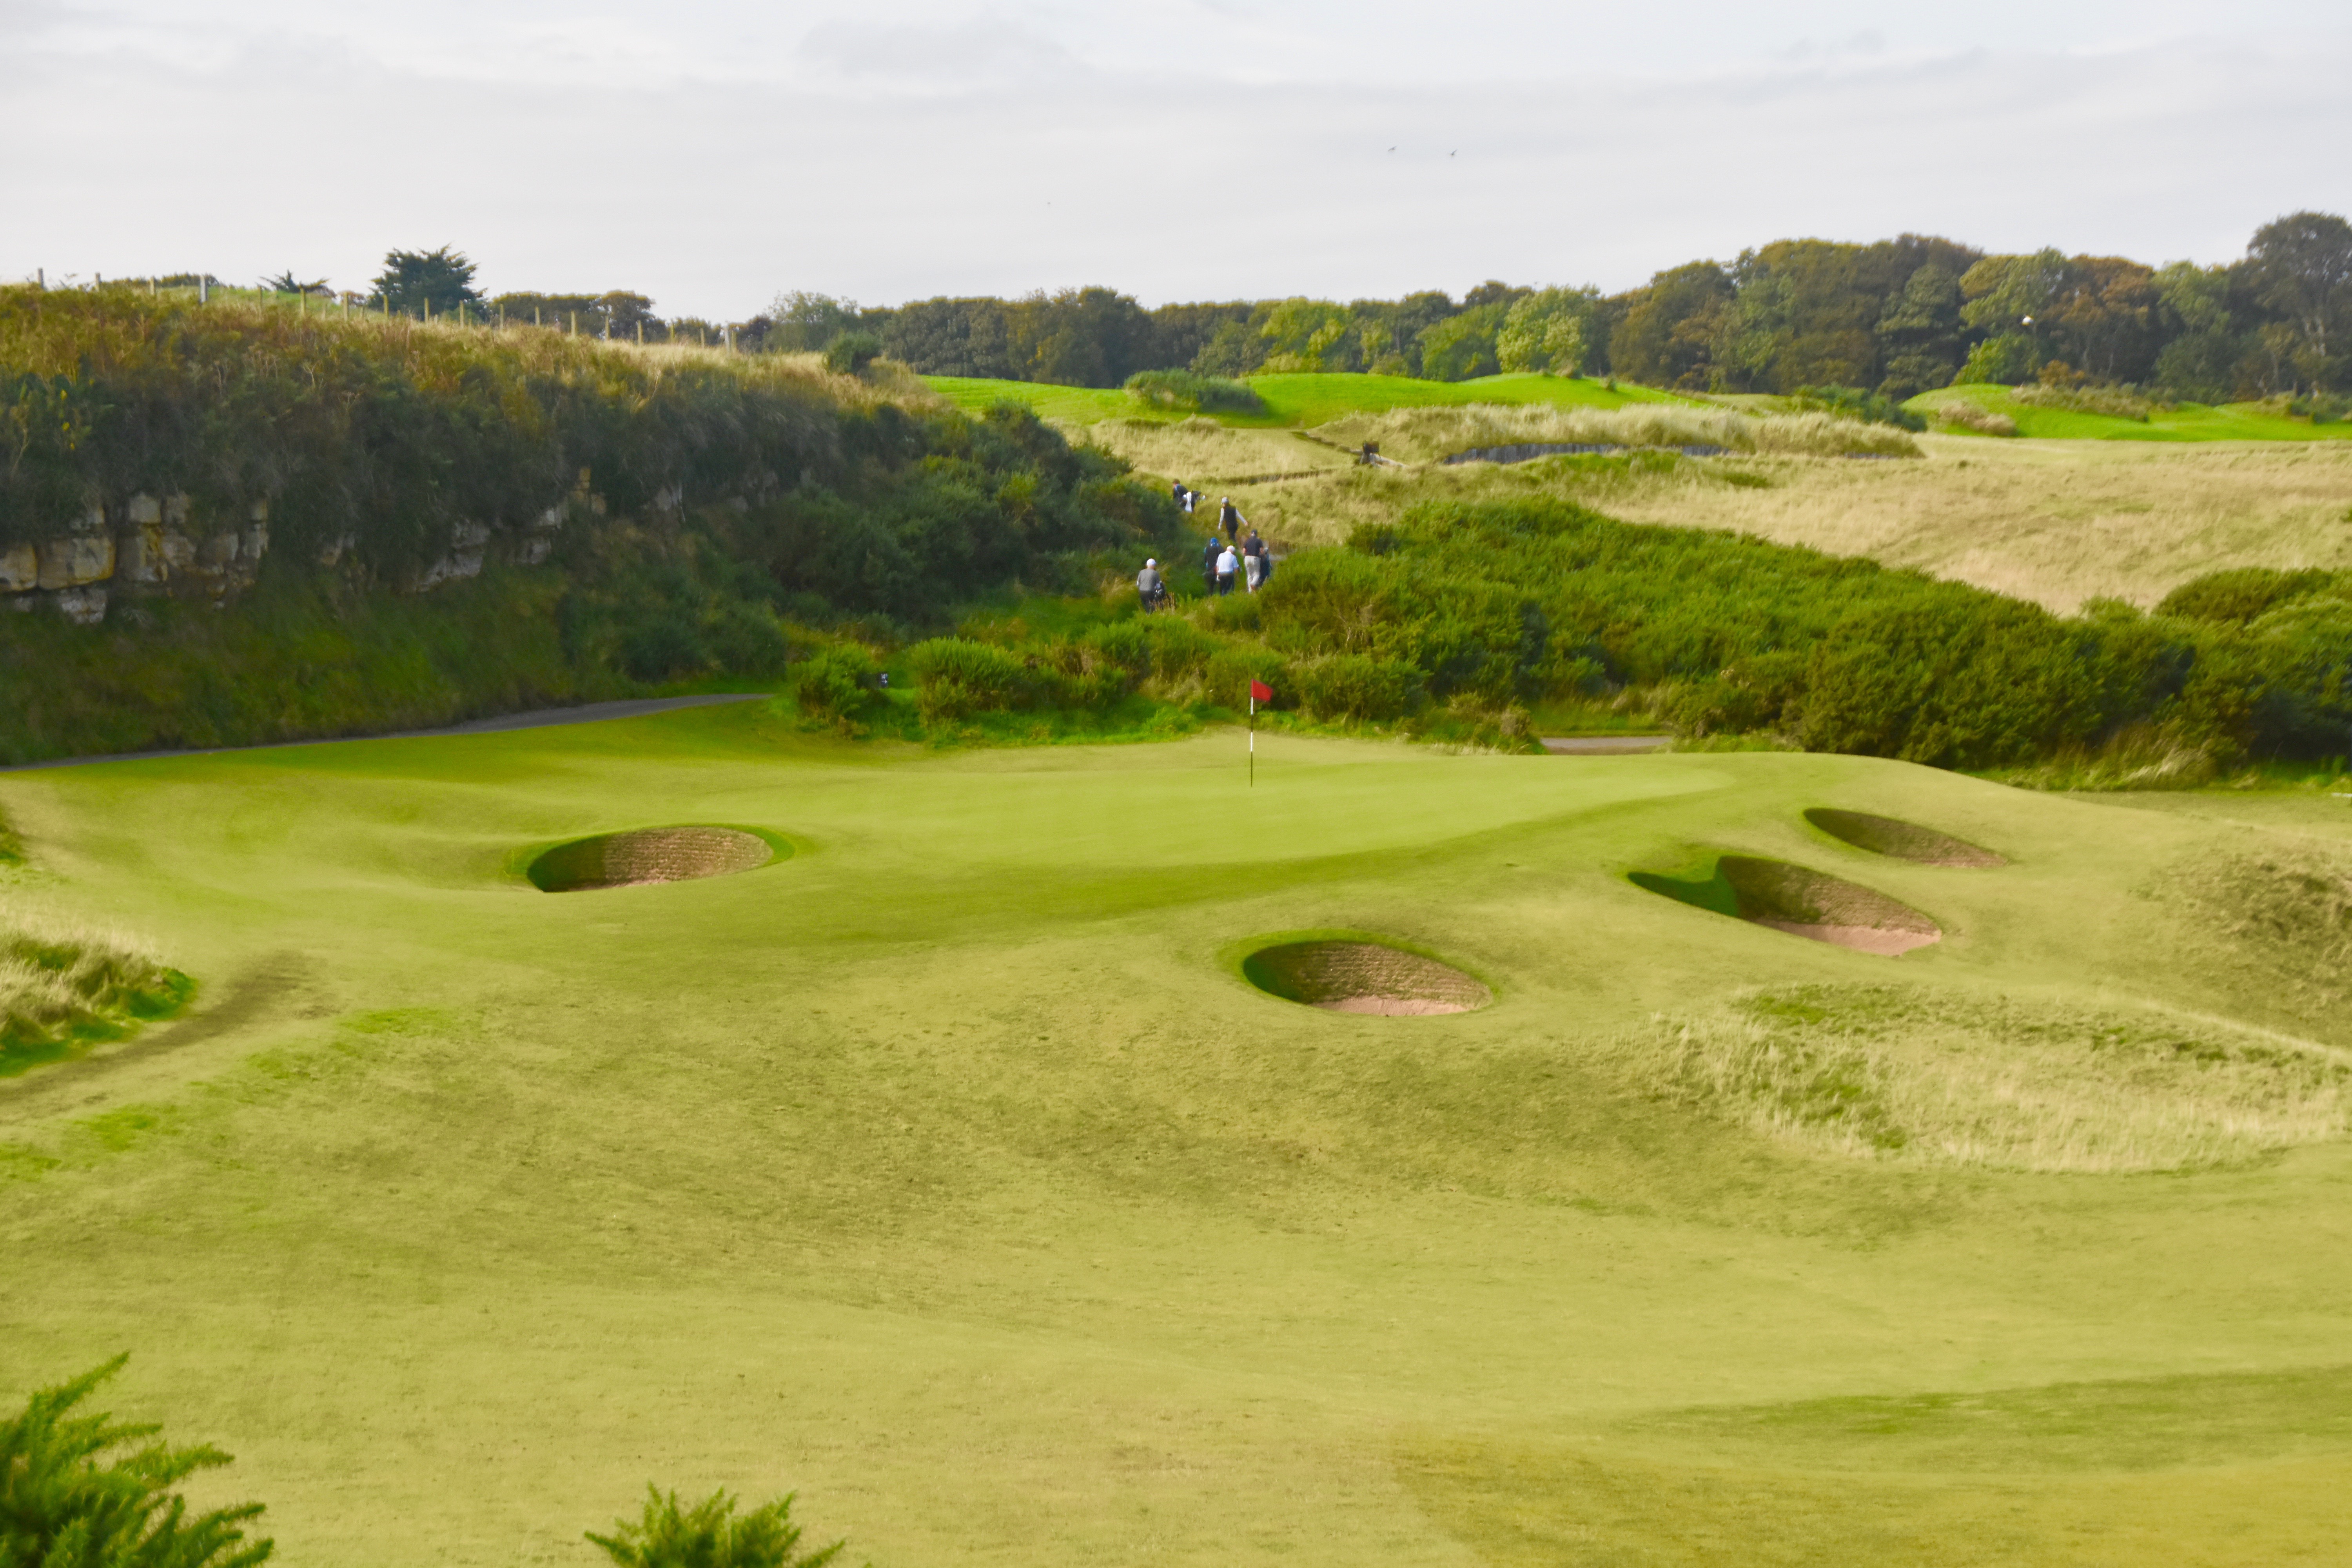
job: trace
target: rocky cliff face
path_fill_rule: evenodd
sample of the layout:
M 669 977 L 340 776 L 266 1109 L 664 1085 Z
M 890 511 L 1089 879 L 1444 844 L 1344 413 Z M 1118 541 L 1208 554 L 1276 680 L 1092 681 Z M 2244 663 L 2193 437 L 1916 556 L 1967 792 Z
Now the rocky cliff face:
M 118 507 L 96 506 L 49 539 L 0 547 L 0 605 L 26 614 L 47 608 L 81 626 L 103 622 L 110 603 L 127 596 L 159 595 L 225 604 L 253 585 L 270 543 L 268 503 L 256 501 L 241 520 L 198 516 L 185 494 L 161 498 L 140 493 Z M 493 531 L 479 523 L 461 522 L 454 526 L 446 552 L 407 585 L 415 592 L 479 574 L 492 549 Z M 566 512 L 559 506 L 541 514 L 516 543 L 513 552 L 519 563 L 536 565 L 548 559 Z M 320 565 L 336 566 L 350 551 L 350 540 L 337 540 L 320 552 Z M 602 499 L 587 494 L 584 478 L 578 500 L 602 514 Z

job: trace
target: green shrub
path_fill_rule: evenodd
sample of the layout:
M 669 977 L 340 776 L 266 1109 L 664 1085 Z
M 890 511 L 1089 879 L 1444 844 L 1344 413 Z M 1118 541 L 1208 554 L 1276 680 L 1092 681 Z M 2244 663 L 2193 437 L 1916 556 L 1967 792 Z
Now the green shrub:
M 2116 417 L 2145 423 L 2158 405 L 2151 399 L 2134 387 L 2116 385 L 2036 384 L 2021 385 L 2012 390 L 2011 398 L 2023 405 Z
M 840 374 L 857 374 L 882 354 L 883 346 L 878 337 L 861 330 L 841 332 L 828 342 L 824 351 L 824 363 L 828 370 Z
M 1954 397 L 1935 406 L 1934 417 L 1937 422 L 1978 434 L 2000 437 L 2016 437 L 2019 427 L 2011 416 L 1986 408 L 1964 397 Z
M 621 1568 L 823 1568 L 845 1547 L 844 1541 L 803 1554 L 796 1551 L 803 1531 L 791 1521 L 792 1493 L 738 1517 L 735 1499 L 722 1489 L 691 1508 L 681 1508 L 676 1491 L 665 1494 L 649 1484 L 647 1500 L 638 1521 L 616 1521 L 613 1535 L 585 1534 Z
M 2252 623 L 2273 609 L 2290 601 L 2329 589 L 2338 583 L 2337 575 L 2322 570 L 2285 571 L 2253 567 L 2229 569 L 2203 575 L 2174 589 L 2157 607 L 2157 615 L 2244 626 Z
M 1263 414 L 1265 406 L 1256 392 L 1240 380 L 1178 369 L 1142 371 L 1128 378 L 1124 388 L 1139 401 L 1151 407 L 1172 412 Z
M 864 648 L 853 645 L 822 649 L 795 666 L 793 686 L 802 712 L 807 716 L 835 721 L 848 721 L 875 697 L 875 668 L 871 657 Z
M 1402 718 L 1416 710 L 1425 698 L 1423 674 L 1410 663 L 1351 654 L 1338 654 L 1298 666 L 1294 672 L 1305 707 L 1318 718 L 1332 721 L 1382 721 Z
M 155 1440 L 156 1426 L 119 1424 L 104 1414 L 76 1415 L 76 1407 L 126 1363 L 120 1356 L 88 1373 L 33 1394 L 21 1413 L 0 1424 L 0 1563 L 11 1568 L 250 1568 L 269 1559 L 275 1546 L 269 1539 L 247 1540 L 247 1527 L 264 1512 L 264 1504 L 250 1503 L 194 1514 L 174 1489 L 193 1474 L 231 1464 L 231 1457 L 209 1446 L 175 1448 Z
M 1916 433 L 1927 429 L 1927 419 L 1881 394 L 1854 387 L 1801 387 L 1793 396 L 1800 410 L 1819 410 L 1862 422 L 1885 424 Z

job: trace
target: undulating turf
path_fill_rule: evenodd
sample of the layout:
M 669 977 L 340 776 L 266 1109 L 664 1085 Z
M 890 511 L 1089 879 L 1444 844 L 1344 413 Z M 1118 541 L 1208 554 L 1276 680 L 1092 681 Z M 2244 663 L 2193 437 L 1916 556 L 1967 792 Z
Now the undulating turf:
M 1625 384 L 1610 384 L 1597 379 L 1511 373 L 1454 383 L 1349 373 L 1263 374 L 1247 379 L 1267 407 L 1263 415 L 1212 414 L 1220 424 L 1237 426 L 1309 427 L 1354 413 L 1376 413 L 1400 407 L 1459 405 L 1551 403 L 1565 406 L 1619 407 L 1632 402 L 1688 402 L 1671 394 Z M 992 379 L 926 376 L 924 383 L 961 407 L 976 409 L 1006 399 L 1029 405 L 1042 417 L 1080 426 L 1113 417 L 1146 417 L 1175 423 L 1185 415 L 1149 409 L 1122 390 L 1068 387 Z
M 136 930 L 204 987 L 189 1017 L 0 1086 L 0 1400 L 130 1348 L 112 1407 L 237 1454 L 203 1495 L 260 1497 L 289 1563 L 574 1563 L 644 1485 L 802 1491 L 795 1517 L 875 1563 L 2258 1564 L 2330 1562 L 2352 1526 L 2352 1163 L 2338 1103 L 2181 1148 L 2147 1133 L 2138 1174 L 2037 1171 L 2037 1150 L 1829 1135 L 1954 1113 L 1853 1082 L 1708 1079 L 1674 1042 L 1902 1061 L 1954 1084 L 2001 1129 L 2064 1116 L 2133 1139 L 2098 1103 L 2109 1080 L 2185 1114 L 2340 1070 L 2352 1026 L 2319 938 L 2234 927 L 2214 895 L 2273 863 L 2331 887 L 2352 847 L 2287 818 L 2274 825 L 2040 795 L 1886 762 L 1785 753 L 1523 759 L 1261 735 L 1255 787 L 1232 731 L 1156 746 L 934 752 L 818 740 L 753 703 L 572 729 L 328 745 L 0 775 L 27 863 L 4 873 L 23 909 Z M 1931 915 L 1945 940 L 1891 959 L 1803 941 L 1643 891 L 1628 872 L 1725 853 L 1812 867 Z M 1255 943 L 1339 930 L 1440 955 L 1492 987 L 1493 1005 L 1446 1016 L 1321 1012 L 1264 994 L 1240 973 Z M 775 834 L 793 853 L 731 877 L 548 895 L 524 875 L 539 852 L 594 834 L 700 822 Z M 1920 866 L 1839 843 L 1802 817 L 1822 805 L 1920 824 L 2002 854 L 1997 869 Z M 2037 1045 L 2004 1066 L 2010 1100 L 1967 1076 L 1991 1017 Z
M 2249 404 L 2214 405 L 2189 403 L 2151 412 L 2147 421 L 2021 403 L 2003 386 L 1969 384 L 1920 394 L 1904 406 L 1927 416 L 1949 400 L 1964 400 L 2013 419 L 2022 437 L 2145 441 L 2323 441 L 2352 439 L 2352 421 L 2316 422 L 2280 416 Z

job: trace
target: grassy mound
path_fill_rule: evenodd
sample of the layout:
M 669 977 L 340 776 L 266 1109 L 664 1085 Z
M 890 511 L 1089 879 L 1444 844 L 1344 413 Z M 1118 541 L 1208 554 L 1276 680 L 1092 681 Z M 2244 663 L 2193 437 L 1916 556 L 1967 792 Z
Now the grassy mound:
M 1315 434 L 1345 447 L 1375 441 L 1383 455 L 1415 462 L 1433 461 L 1474 449 L 1526 445 L 1584 445 L 1636 447 L 1713 447 L 1732 452 L 1790 456 L 1850 456 L 1918 457 L 1921 448 L 1900 428 L 1816 413 L 1756 417 L 1731 410 L 1665 405 L 1617 408 L 1475 405 L 1400 409 L 1377 416 L 1354 415 L 1325 424 Z
M 143 1024 L 173 1016 L 194 996 L 194 980 L 164 965 L 156 954 L 120 934 L 0 919 L 0 1078 L 13 1077 L 38 1065 L 76 1057 L 91 1047 L 124 1037 Z
M 1876 891 L 1803 867 L 1760 858 L 1731 855 L 1720 857 L 1707 874 L 1695 879 L 1678 879 L 1643 871 L 1632 874 L 1635 885 L 1685 903 L 1794 935 L 1889 957 L 1940 940 L 1943 931 L 1931 918 Z
M 1760 993 L 1714 1015 L 1663 1020 L 1633 1047 L 1641 1072 L 1657 1089 L 1713 1109 L 1773 1136 L 1838 1154 L 2042 1172 L 2116 1173 L 2210 1167 L 2343 1135 L 2352 1109 L 2352 1057 L 2221 1022 L 2073 1007 L 2023 1000 L 1907 992 L 1894 987 L 1810 987 Z
M 2118 402 L 2105 410 L 2079 399 L 2052 399 L 2042 388 L 1971 384 L 1923 392 L 1903 405 L 1957 432 L 2044 438 L 2168 442 L 2267 441 L 2308 442 L 2352 439 L 2352 423 L 2300 420 L 2258 404 L 2205 405 L 2188 403 L 2160 407 Z
M 778 848 L 765 837 L 741 829 L 705 826 L 687 826 L 610 834 L 574 841 L 546 851 L 530 863 L 528 879 L 544 892 L 599 889 L 726 876 L 762 867 L 782 857 Z
M 1389 1016 L 1422 1016 L 1468 1012 L 1486 1005 L 1493 999 L 1489 989 L 1468 974 L 1428 956 L 1377 942 L 1356 940 L 1318 940 L 1275 944 L 1254 952 L 1243 963 L 1244 975 L 1260 989 L 1283 999 L 1337 1012 Z
M 1835 838 L 1870 852 L 1932 866 L 1990 868 L 2007 864 L 2003 857 L 1935 830 L 1895 819 L 1863 813 L 1818 806 L 1803 813 L 1806 820 Z

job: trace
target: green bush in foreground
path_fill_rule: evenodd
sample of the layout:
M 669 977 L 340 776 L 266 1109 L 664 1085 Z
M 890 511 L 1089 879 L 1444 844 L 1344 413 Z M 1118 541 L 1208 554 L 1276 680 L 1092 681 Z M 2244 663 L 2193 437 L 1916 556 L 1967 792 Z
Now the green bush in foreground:
M 823 1568 L 845 1548 L 844 1541 L 799 1555 L 794 1554 L 803 1531 L 790 1519 L 793 1493 L 738 1517 L 735 1499 L 722 1489 L 691 1509 L 682 1509 L 675 1491 L 666 1495 L 649 1484 L 647 1500 L 638 1521 L 617 1521 L 613 1535 L 587 1534 L 620 1568 Z
M 185 1501 L 172 1489 L 198 1470 L 226 1467 L 232 1457 L 206 1445 L 179 1449 L 153 1440 L 156 1426 L 119 1424 L 104 1414 L 76 1415 L 76 1407 L 126 1363 L 124 1354 L 80 1376 L 33 1394 L 21 1413 L 0 1424 L 0 1568 L 250 1568 L 268 1560 L 275 1548 L 270 1539 L 247 1540 L 246 1526 L 264 1512 L 264 1504 L 251 1503 L 190 1516 Z

